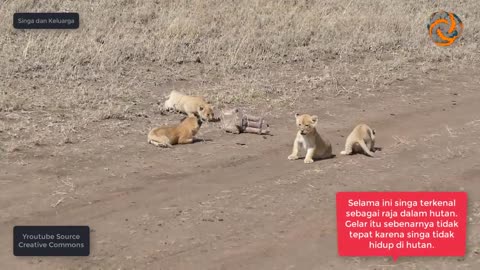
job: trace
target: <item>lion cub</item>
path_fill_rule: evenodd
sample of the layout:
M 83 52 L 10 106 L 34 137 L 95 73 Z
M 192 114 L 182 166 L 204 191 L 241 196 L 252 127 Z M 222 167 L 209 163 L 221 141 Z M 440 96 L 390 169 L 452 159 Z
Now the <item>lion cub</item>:
M 299 146 L 301 143 L 306 151 L 306 155 L 304 159 L 304 163 L 312 163 L 316 159 L 322 159 L 329 158 L 333 156 L 331 143 L 327 140 L 322 138 L 317 131 L 316 127 L 318 120 L 318 116 L 305 114 L 301 115 L 297 113 L 295 115 L 296 119 L 296 123 L 298 127 L 298 131 L 295 140 L 294 140 L 292 153 L 288 157 L 289 160 L 295 160 L 299 158 L 298 156 Z
M 170 126 L 158 127 L 151 130 L 148 135 L 148 142 L 156 146 L 165 147 L 171 147 L 176 144 L 188 144 L 193 142 L 195 136 L 198 132 L 202 124 L 201 120 L 194 116 L 190 116 L 183 119 L 181 123 L 175 126 Z
M 188 96 L 176 91 L 172 91 L 167 97 L 167 99 L 164 104 L 164 109 L 168 111 L 176 111 L 184 113 L 190 116 L 197 115 L 205 121 L 212 121 L 214 118 L 214 108 L 203 99 L 205 98 L 198 96 Z
M 375 130 L 371 128 L 365 124 L 358 124 L 353 130 L 346 139 L 345 150 L 339 154 L 346 155 L 357 153 L 363 153 L 370 157 L 374 156 L 373 152 L 375 151 Z

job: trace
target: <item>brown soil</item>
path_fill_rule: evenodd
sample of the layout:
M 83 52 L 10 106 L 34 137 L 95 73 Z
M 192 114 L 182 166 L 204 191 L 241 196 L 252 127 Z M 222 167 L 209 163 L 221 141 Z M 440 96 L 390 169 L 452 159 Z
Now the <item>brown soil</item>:
M 199 137 L 205 141 L 168 149 L 160 149 L 146 143 L 146 128 L 132 121 L 118 121 L 125 129 L 124 133 L 101 128 L 110 120 L 93 123 L 88 130 L 88 139 L 56 146 L 38 146 L 1 160 L 0 235 L 0 258 L 2 269 L 318 269 L 480 269 L 480 182 L 476 181 L 479 175 L 480 95 L 478 70 L 434 79 L 415 77 L 394 84 L 384 93 L 349 99 L 345 98 L 308 100 L 305 106 L 297 106 L 299 112 L 320 115 L 319 132 L 333 141 L 336 158 L 308 164 L 287 160 L 295 133 L 294 112 L 286 109 L 269 118 L 273 136 L 263 136 L 248 134 L 234 135 L 222 133 L 218 123 L 210 123 L 200 130 Z M 337 256 L 336 239 L 335 193 L 339 191 L 467 191 L 469 196 L 467 250 L 465 258 L 401 258 L 394 264 L 390 258 L 349 258 Z M 87 225 L 91 226 L 91 256 L 84 258 L 13 257 L 12 252 L 12 226 L 35 224 Z M 359 155 L 349 156 L 338 155 L 349 132 L 357 122 L 366 122 L 377 129 L 377 145 L 383 148 L 374 159 Z M 156 115 L 151 123 L 162 123 L 161 118 L 176 121 L 179 115 Z

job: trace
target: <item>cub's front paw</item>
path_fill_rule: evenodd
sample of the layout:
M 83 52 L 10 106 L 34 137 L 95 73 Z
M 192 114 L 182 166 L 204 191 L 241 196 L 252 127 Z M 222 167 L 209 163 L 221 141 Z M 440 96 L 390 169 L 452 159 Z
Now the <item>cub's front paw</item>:
M 314 160 L 310 158 L 306 158 L 305 160 L 304 158 L 304 163 L 307 164 L 315 162 L 314 161 Z
M 298 158 L 298 156 L 296 155 L 289 155 L 288 158 L 290 160 L 297 160 Z

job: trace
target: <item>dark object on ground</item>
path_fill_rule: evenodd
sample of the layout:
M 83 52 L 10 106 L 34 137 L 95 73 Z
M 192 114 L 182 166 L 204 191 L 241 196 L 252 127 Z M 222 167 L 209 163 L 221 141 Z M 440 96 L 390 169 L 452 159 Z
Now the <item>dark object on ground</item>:
M 263 118 L 263 117 L 254 116 L 241 113 L 237 107 L 233 109 L 227 110 L 222 111 L 222 127 L 226 132 L 235 134 L 246 133 L 252 133 L 262 135 L 270 134 L 269 126 Z

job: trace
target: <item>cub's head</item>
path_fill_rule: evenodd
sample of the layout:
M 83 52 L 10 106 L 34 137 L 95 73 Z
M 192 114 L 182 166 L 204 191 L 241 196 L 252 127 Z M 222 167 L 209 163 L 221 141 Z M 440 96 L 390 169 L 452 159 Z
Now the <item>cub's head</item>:
M 300 132 L 301 135 L 306 135 L 315 132 L 315 128 L 318 121 L 318 116 L 305 114 L 301 115 L 297 113 L 295 115 L 297 127 Z
M 197 112 L 199 117 L 204 121 L 208 121 L 210 122 L 214 120 L 214 110 L 213 106 L 212 106 L 208 104 L 204 105 L 200 105 Z

